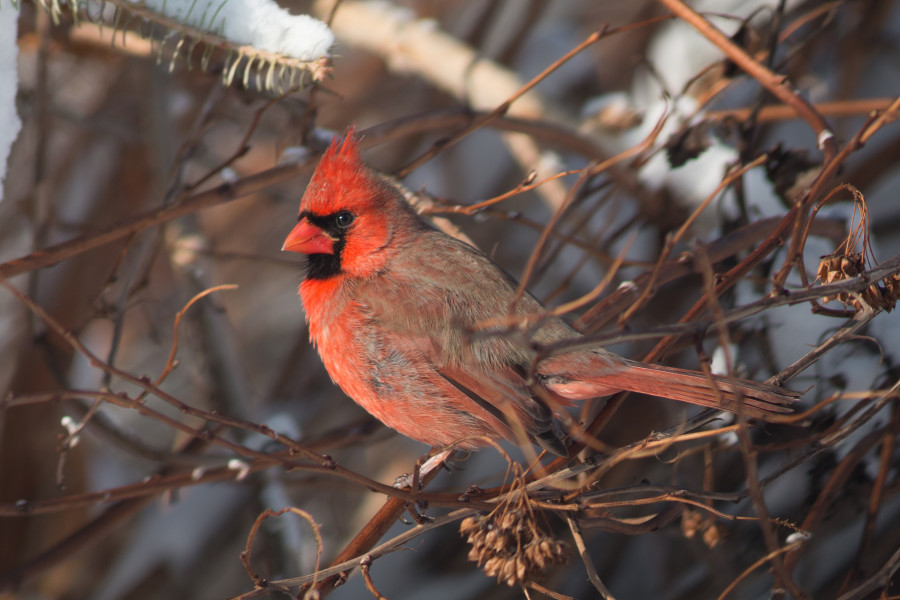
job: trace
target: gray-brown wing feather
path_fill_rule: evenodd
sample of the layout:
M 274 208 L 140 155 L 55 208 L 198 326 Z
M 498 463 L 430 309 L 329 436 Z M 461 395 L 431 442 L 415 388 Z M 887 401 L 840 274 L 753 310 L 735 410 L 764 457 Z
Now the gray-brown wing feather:
M 356 296 L 365 299 L 367 311 L 382 330 L 394 333 L 401 339 L 428 340 L 415 346 L 423 350 L 436 372 L 473 401 L 507 423 L 517 420 L 536 441 L 553 452 L 562 453 L 564 448 L 553 433 L 553 413 L 543 402 L 532 395 L 528 375 L 534 356 L 533 350 L 522 340 L 501 333 L 496 335 L 482 328 L 486 322 L 499 322 L 506 316 L 515 296 L 515 282 L 483 254 L 467 245 L 438 232 L 428 232 L 415 240 L 415 246 L 401 253 L 389 268 L 361 285 Z M 578 337 L 577 333 L 561 321 L 553 319 L 537 333 L 543 343 Z M 532 296 L 525 294 L 512 313 L 519 316 L 539 315 L 544 309 Z

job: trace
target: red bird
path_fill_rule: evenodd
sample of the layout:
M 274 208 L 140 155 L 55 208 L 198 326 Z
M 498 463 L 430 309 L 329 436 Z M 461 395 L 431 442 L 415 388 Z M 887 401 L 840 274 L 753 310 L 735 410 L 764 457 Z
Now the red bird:
M 740 380 L 737 393 L 726 378 L 716 377 L 717 392 L 703 373 L 635 362 L 597 347 L 559 355 L 534 364 L 534 347 L 508 336 L 474 333 L 487 321 L 510 317 L 533 317 L 546 313 L 541 304 L 527 293 L 512 307 L 517 283 L 480 251 L 433 228 L 416 214 L 397 188 L 362 165 L 352 130 L 342 139 L 336 139 L 321 160 L 300 203 L 299 221 L 284 242 L 283 249 L 308 255 L 308 272 L 299 289 L 311 337 L 331 378 L 362 407 L 392 429 L 431 446 L 473 448 L 484 445 L 484 438 L 530 441 L 563 456 L 567 450 L 553 431 L 554 408 L 624 390 L 664 397 L 708 407 L 734 409 L 742 396 L 744 413 L 755 418 L 785 411 L 798 394 L 782 388 Z M 580 334 L 560 319 L 550 319 L 531 335 L 531 343 L 540 346 L 580 338 Z

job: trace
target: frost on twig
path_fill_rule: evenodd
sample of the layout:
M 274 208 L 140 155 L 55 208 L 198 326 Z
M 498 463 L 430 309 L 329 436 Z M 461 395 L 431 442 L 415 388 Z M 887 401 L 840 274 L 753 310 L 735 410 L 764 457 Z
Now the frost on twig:
M 224 53 L 223 82 L 228 85 L 240 80 L 245 88 L 252 84 L 259 89 L 279 94 L 324 79 L 329 73 L 328 53 L 334 42 L 334 36 L 326 24 L 308 15 L 292 15 L 271 0 L 37 0 L 37 4 L 51 15 L 55 23 L 59 23 L 64 11 L 69 11 L 74 21 L 84 20 L 113 28 L 112 40 L 115 45 L 118 34 L 123 46 L 126 42 L 126 33 L 132 31 L 152 42 L 158 63 L 168 62 L 170 72 L 181 58 L 189 69 L 198 66 L 205 72 L 209 72 L 213 56 L 217 51 Z

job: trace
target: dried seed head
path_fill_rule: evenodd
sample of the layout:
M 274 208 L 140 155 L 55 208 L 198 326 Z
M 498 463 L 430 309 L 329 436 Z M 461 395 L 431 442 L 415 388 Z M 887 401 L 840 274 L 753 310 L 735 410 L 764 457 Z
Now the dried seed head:
M 497 528 L 493 528 L 484 535 L 484 543 L 486 547 L 495 550 L 502 549 L 506 541 L 505 538 L 504 532 Z
M 713 515 L 692 510 L 687 510 L 683 512 L 682 521 L 682 533 L 688 538 L 700 537 L 709 548 L 714 548 L 719 542 L 722 536 L 722 530 L 719 524 Z
M 505 513 L 500 520 L 500 528 L 507 530 L 511 530 L 515 529 L 519 526 L 522 519 L 521 511 L 511 510 Z
M 505 581 L 508 585 L 513 586 L 516 582 L 516 561 L 514 557 L 512 558 L 504 559 L 502 562 L 502 566 L 499 578 Z
M 894 274 L 894 275 L 887 277 L 883 280 L 884 286 L 885 286 L 883 290 L 886 304 L 885 310 L 890 311 L 895 307 L 898 300 L 900 300 L 900 274 Z
M 525 557 L 520 555 L 515 558 L 515 565 L 516 569 L 515 573 L 518 581 L 524 581 L 530 569 L 528 568 L 533 564 L 527 561 Z
M 473 516 L 468 517 L 463 520 L 460 524 L 460 534 L 464 535 L 471 532 L 475 530 L 479 527 L 482 517 L 479 515 L 477 519 Z
M 550 544 L 550 551 L 548 559 L 555 564 L 562 564 L 567 560 L 568 554 L 568 547 L 563 541 L 553 539 Z
M 722 529 L 719 523 L 713 522 L 706 529 L 703 534 L 703 542 L 711 549 L 716 547 L 722 539 Z
M 529 544 L 523 549 L 524 559 L 529 563 L 535 564 L 538 568 L 542 568 L 544 566 L 541 563 L 537 546 L 533 544 Z
M 485 563 L 483 569 L 487 575 L 491 577 L 498 576 L 502 568 L 505 561 L 500 557 L 495 556 L 488 559 Z
M 466 535 L 470 548 L 467 559 L 481 566 L 485 574 L 511 586 L 521 584 L 537 576 L 547 567 L 563 562 L 568 554 L 566 545 L 541 531 L 534 519 L 533 512 L 507 506 L 503 510 L 484 516 L 469 517 L 460 523 L 460 533 Z
M 834 254 L 821 257 L 817 272 L 817 276 L 820 281 L 825 284 L 832 283 L 853 277 L 861 273 L 864 269 L 863 258 L 861 253 L 853 253 L 851 254 Z M 847 304 L 850 299 L 849 294 L 841 293 L 834 296 L 824 296 L 821 301 L 825 303 L 836 299 Z
M 877 310 L 892 310 L 900 296 L 900 280 L 897 275 L 892 275 L 879 282 L 874 283 L 857 295 L 844 292 L 833 295 L 823 296 L 820 300 L 824 303 L 837 300 L 858 310 L 862 310 L 864 305 Z M 817 278 L 824 284 L 832 283 L 855 277 L 865 271 L 865 265 L 862 253 L 852 253 L 850 254 L 834 254 L 821 257 L 817 272 Z
M 682 533 L 686 538 L 691 539 L 695 537 L 698 532 L 702 529 L 702 517 L 699 512 L 691 510 L 683 510 L 681 525 Z

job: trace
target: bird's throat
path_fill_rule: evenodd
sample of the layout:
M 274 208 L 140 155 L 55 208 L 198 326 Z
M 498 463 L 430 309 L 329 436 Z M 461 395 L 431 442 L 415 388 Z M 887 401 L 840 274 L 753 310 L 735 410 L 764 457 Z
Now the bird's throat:
M 335 248 L 335 253 L 331 254 L 313 254 L 308 256 L 306 280 L 326 280 L 341 274 L 341 255 L 340 248 Z

